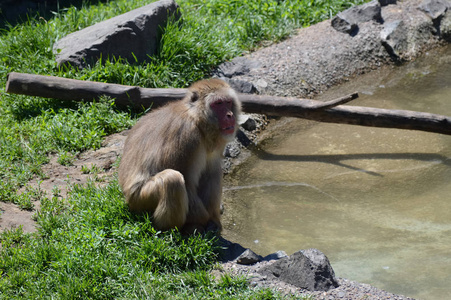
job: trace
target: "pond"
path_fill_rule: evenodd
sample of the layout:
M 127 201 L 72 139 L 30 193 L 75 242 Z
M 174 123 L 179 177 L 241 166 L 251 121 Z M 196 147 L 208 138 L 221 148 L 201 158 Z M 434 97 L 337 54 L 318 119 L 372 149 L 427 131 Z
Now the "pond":
M 224 237 L 250 248 L 263 256 L 281 249 L 290 254 L 300 249 L 317 248 L 328 256 L 337 276 L 371 284 L 387 291 L 421 299 L 451 299 L 451 136 L 424 132 L 333 124 L 287 118 L 272 124 L 268 130 L 269 136 L 253 152 L 252 157 L 225 179 L 224 204 Z M 327 92 L 320 98 L 331 99 L 356 91 L 361 96 L 349 105 L 412 110 L 451 115 L 451 48 L 428 52 L 425 57 L 407 65 L 375 71 Z

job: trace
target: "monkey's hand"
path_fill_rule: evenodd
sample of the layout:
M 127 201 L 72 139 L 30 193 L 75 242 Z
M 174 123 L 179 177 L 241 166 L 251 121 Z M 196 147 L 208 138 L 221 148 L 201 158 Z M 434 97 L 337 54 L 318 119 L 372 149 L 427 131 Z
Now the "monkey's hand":
M 218 234 L 221 232 L 222 226 L 213 221 L 209 220 L 205 227 L 204 225 L 199 224 L 185 224 L 182 229 L 181 232 L 182 234 L 187 235 L 196 234 L 194 233 L 203 234 L 208 232 L 212 232 Z
M 185 224 L 181 230 L 181 233 L 184 235 L 191 235 L 197 233 L 197 234 L 201 234 L 205 233 L 205 227 L 200 224 Z
M 222 228 L 221 224 L 217 224 L 217 223 L 211 220 L 209 220 L 205 228 L 205 231 L 208 232 L 214 232 L 219 234 L 221 232 Z

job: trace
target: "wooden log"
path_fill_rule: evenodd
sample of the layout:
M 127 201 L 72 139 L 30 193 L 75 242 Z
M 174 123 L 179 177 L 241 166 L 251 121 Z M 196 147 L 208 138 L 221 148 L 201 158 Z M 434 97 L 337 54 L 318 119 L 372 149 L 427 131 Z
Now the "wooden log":
M 242 104 L 243 111 L 249 113 L 258 113 L 276 116 L 296 117 L 325 122 L 377 127 L 406 129 L 433 132 L 451 135 L 451 118 L 446 116 L 428 113 L 403 110 L 393 110 L 354 106 L 346 106 L 340 105 L 355 99 L 359 95 L 355 93 L 348 96 L 324 102 L 306 99 L 289 98 L 264 95 L 258 95 L 238 94 Z M 99 98 L 103 94 L 116 99 L 116 104 L 121 106 L 128 105 L 146 108 L 150 106 L 155 107 L 160 106 L 170 101 L 181 99 L 186 94 L 186 89 L 151 89 L 113 84 L 91 82 L 47 76 L 16 73 L 9 73 L 5 92 L 11 93 L 70 100 L 84 100 L 88 101 Z
M 294 105 L 294 100 L 288 101 L 282 97 L 247 95 L 240 95 L 242 100 L 243 110 L 249 113 L 261 113 L 276 116 L 285 116 L 303 118 L 323 122 L 387 128 L 393 128 L 424 131 L 451 135 L 451 118 L 447 116 L 429 113 L 404 110 L 395 110 L 356 106 L 340 106 L 324 109 L 315 109 L 317 101 L 304 99 L 301 106 L 298 104 Z
M 20 94 L 65 100 L 86 101 L 90 101 L 98 99 L 102 96 L 108 96 L 116 99 L 115 101 L 118 106 L 131 106 L 138 108 L 158 107 L 172 101 L 180 100 L 186 93 L 187 89 L 163 89 L 165 88 L 152 89 L 114 84 L 86 81 L 50 76 L 11 72 L 8 75 L 6 86 L 6 93 Z
M 154 88 L 154 89 L 97 82 L 85 81 L 49 76 L 11 72 L 8 75 L 6 86 L 6 92 L 8 93 L 59 99 L 63 100 L 88 101 L 99 98 L 104 95 L 115 99 L 116 104 L 120 106 L 131 106 L 138 108 L 158 107 L 172 101 L 181 100 L 185 95 L 188 89 L 172 88 Z M 300 101 L 302 101 L 294 105 L 305 105 L 305 109 L 323 109 L 346 103 L 357 98 L 359 94 L 355 93 L 350 95 L 329 101 L 324 102 L 292 98 L 292 99 L 278 97 L 279 101 L 289 101 L 287 105 Z M 271 97 L 269 96 L 260 100 L 264 103 L 271 105 Z M 242 98 L 243 94 L 238 96 Z

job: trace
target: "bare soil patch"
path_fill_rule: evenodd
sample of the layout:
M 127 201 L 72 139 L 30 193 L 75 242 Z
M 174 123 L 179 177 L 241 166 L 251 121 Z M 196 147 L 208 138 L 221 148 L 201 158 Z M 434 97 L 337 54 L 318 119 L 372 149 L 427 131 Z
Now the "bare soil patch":
M 50 162 L 42 167 L 42 172 L 47 175 L 47 179 L 43 179 L 37 176 L 30 181 L 27 186 L 34 188 L 39 188 L 48 197 L 52 197 L 55 186 L 60 192 L 59 197 L 65 198 L 71 185 L 77 184 L 82 185 L 92 180 L 100 186 L 106 185 L 115 173 L 117 166 L 116 161 L 122 152 L 127 132 L 126 131 L 106 137 L 100 149 L 88 151 L 80 154 L 71 166 L 65 166 L 58 163 L 56 154 L 50 157 Z M 36 231 L 36 224 L 33 218 L 35 211 L 39 210 L 40 205 L 39 201 L 34 201 L 34 211 L 21 210 L 17 205 L 10 203 L 0 202 L 0 232 L 9 229 L 13 229 L 22 226 L 23 232 L 32 232 Z M 24 192 L 26 187 L 23 187 L 18 193 Z

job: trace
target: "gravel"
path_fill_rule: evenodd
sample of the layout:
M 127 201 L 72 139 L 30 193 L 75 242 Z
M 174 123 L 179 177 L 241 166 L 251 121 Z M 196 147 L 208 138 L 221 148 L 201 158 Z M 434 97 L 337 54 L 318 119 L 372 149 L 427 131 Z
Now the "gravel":
M 282 281 L 259 274 L 258 270 L 276 261 L 272 260 L 270 261 L 263 261 L 250 266 L 242 265 L 236 263 L 232 261 L 221 264 L 221 268 L 213 271 L 213 275 L 218 277 L 225 273 L 237 276 L 246 276 L 251 287 L 256 288 L 271 288 L 285 295 L 305 296 L 309 296 L 313 299 L 323 300 L 342 299 L 398 299 L 396 300 L 414 299 L 400 295 L 396 295 L 367 284 L 357 282 L 342 278 L 336 278 L 340 286 L 326 292 L 318 291 L 312 292 L 289 284 Z

